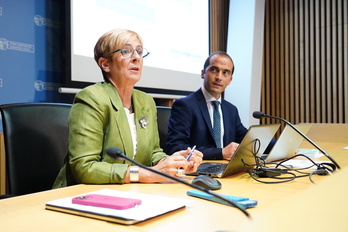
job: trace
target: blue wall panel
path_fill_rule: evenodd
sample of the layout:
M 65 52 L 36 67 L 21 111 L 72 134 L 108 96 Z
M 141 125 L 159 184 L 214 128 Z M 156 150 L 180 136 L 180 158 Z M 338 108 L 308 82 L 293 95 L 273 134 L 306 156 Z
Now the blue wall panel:
M 62 94 L 58 93 L 58 87 L 64 86 L 65 78 L 65 55 L 67 54 L 65 50 L 65 1 L 59 0 L 0 0 L 0 104 L 16 103 L 21 102 L 61 102 L 72 103 L 73 95 Z M 2 125 L 0 122 L 0 131 L 2 131 Z

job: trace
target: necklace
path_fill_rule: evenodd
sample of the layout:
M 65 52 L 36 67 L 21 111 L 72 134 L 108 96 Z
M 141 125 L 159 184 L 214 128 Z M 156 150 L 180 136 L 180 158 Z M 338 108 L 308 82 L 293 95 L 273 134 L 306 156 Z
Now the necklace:
M 130 111 L 134 110 L 133 109 L 133 105 L 131 104 L 129 108 L 128 108 L 124 106 L 124 108 L 128 109 Z

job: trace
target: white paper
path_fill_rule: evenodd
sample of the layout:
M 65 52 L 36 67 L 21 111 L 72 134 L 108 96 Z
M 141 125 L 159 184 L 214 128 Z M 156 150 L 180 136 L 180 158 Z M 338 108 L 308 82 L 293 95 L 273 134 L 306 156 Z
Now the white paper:
M 47 202 L 46 201 L 46 205 L 48 205 L 83 211 L 100 214 L 108 216 L 120 217 L 140 221 L 163 214 L 170 211 L 184 207 L 190 200 L 185 199 L 164 197 L 162 196 L 145 194 L 133 192 L 127 192 L 108 189 L 103 189 L 97 191 L 86 193 L 79 195 L 66 198 L 59 199 Z M 87 195 L 88 194 L 100 194 L 104 195 L 122 197 L 140 199 L 142 200 L 142 204 L 133 208 L 121 210 L 111 209 L 99 207 L 81 205 L 72 203 L 72 198 L 79 196 Z
M 317 166 L 314 165 L 313 162 L 312 162 L 308 160 L 300 160 L 292 159 L 294 160 L 289 160 L 285 162 L 282 163 L 283 166 L 286 166 L 292 168 L 307 168 L 311 167 L 311 169 L 317 169 Z M 317 164 L 319 164 L 325 162 L 330 162 L 328 161 L 313 161 Z M 276 166 L 275 164 L 274 166 Z

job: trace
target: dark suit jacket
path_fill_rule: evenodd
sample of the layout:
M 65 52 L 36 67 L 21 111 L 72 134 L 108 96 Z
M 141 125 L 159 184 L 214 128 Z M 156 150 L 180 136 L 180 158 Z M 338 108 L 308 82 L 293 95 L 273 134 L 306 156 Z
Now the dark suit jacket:
M 184 98 L 176 100 L 172 106 L 171 115 L 168 124 L 168 131 L 166 147 L 166 153 L 171 154 L 177 151 L 186 149 L 195 145 L 197 150 L 201 151 L 204 155 L 204 159 L 222 159 L 222 148 L 217 148 L 212 133 L 212 125 L 204 96 L 201 89 Z M 232 142 L 240 143 L 246 134 L 247 130 L 242 124 L 236 107 L 232 104 L 223 99 L 222 100 L 221 106 L 224 123 L 224 129 L 223 146 L 225 146 Z

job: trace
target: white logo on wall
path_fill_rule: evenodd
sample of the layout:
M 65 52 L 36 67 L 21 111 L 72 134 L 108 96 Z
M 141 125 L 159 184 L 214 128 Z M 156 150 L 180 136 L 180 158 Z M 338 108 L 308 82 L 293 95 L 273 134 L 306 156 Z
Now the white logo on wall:
M 24 52 L 34 53 L 35 51 L 35 45 L 31 44 L 28 44 L 15 41 L 10 41 L 3 38 L 0 38 L 0 50 L 14 50 Z
M 48 90 L 51 91 L 58 91 L 58 88 L 61 87 L 60 83 L 46 82 L 40 80 L 36 80 L 34 84 L 34 86 L 35 90 L 39 92 Z
M 3 80 L 4 79 L 0 78 L 0 89 L 3 85 L 2 84 L 3 82 Z
M 45 18 L 40 15 L 35 15 L 34 17 L 34 21 L 37 26 L 43 26 L 55 28 L 60 28 L 61 26 L 59 22 L 51 19 Z
M 2 16 L 2 7 L 0 7 L 0 16 Z

